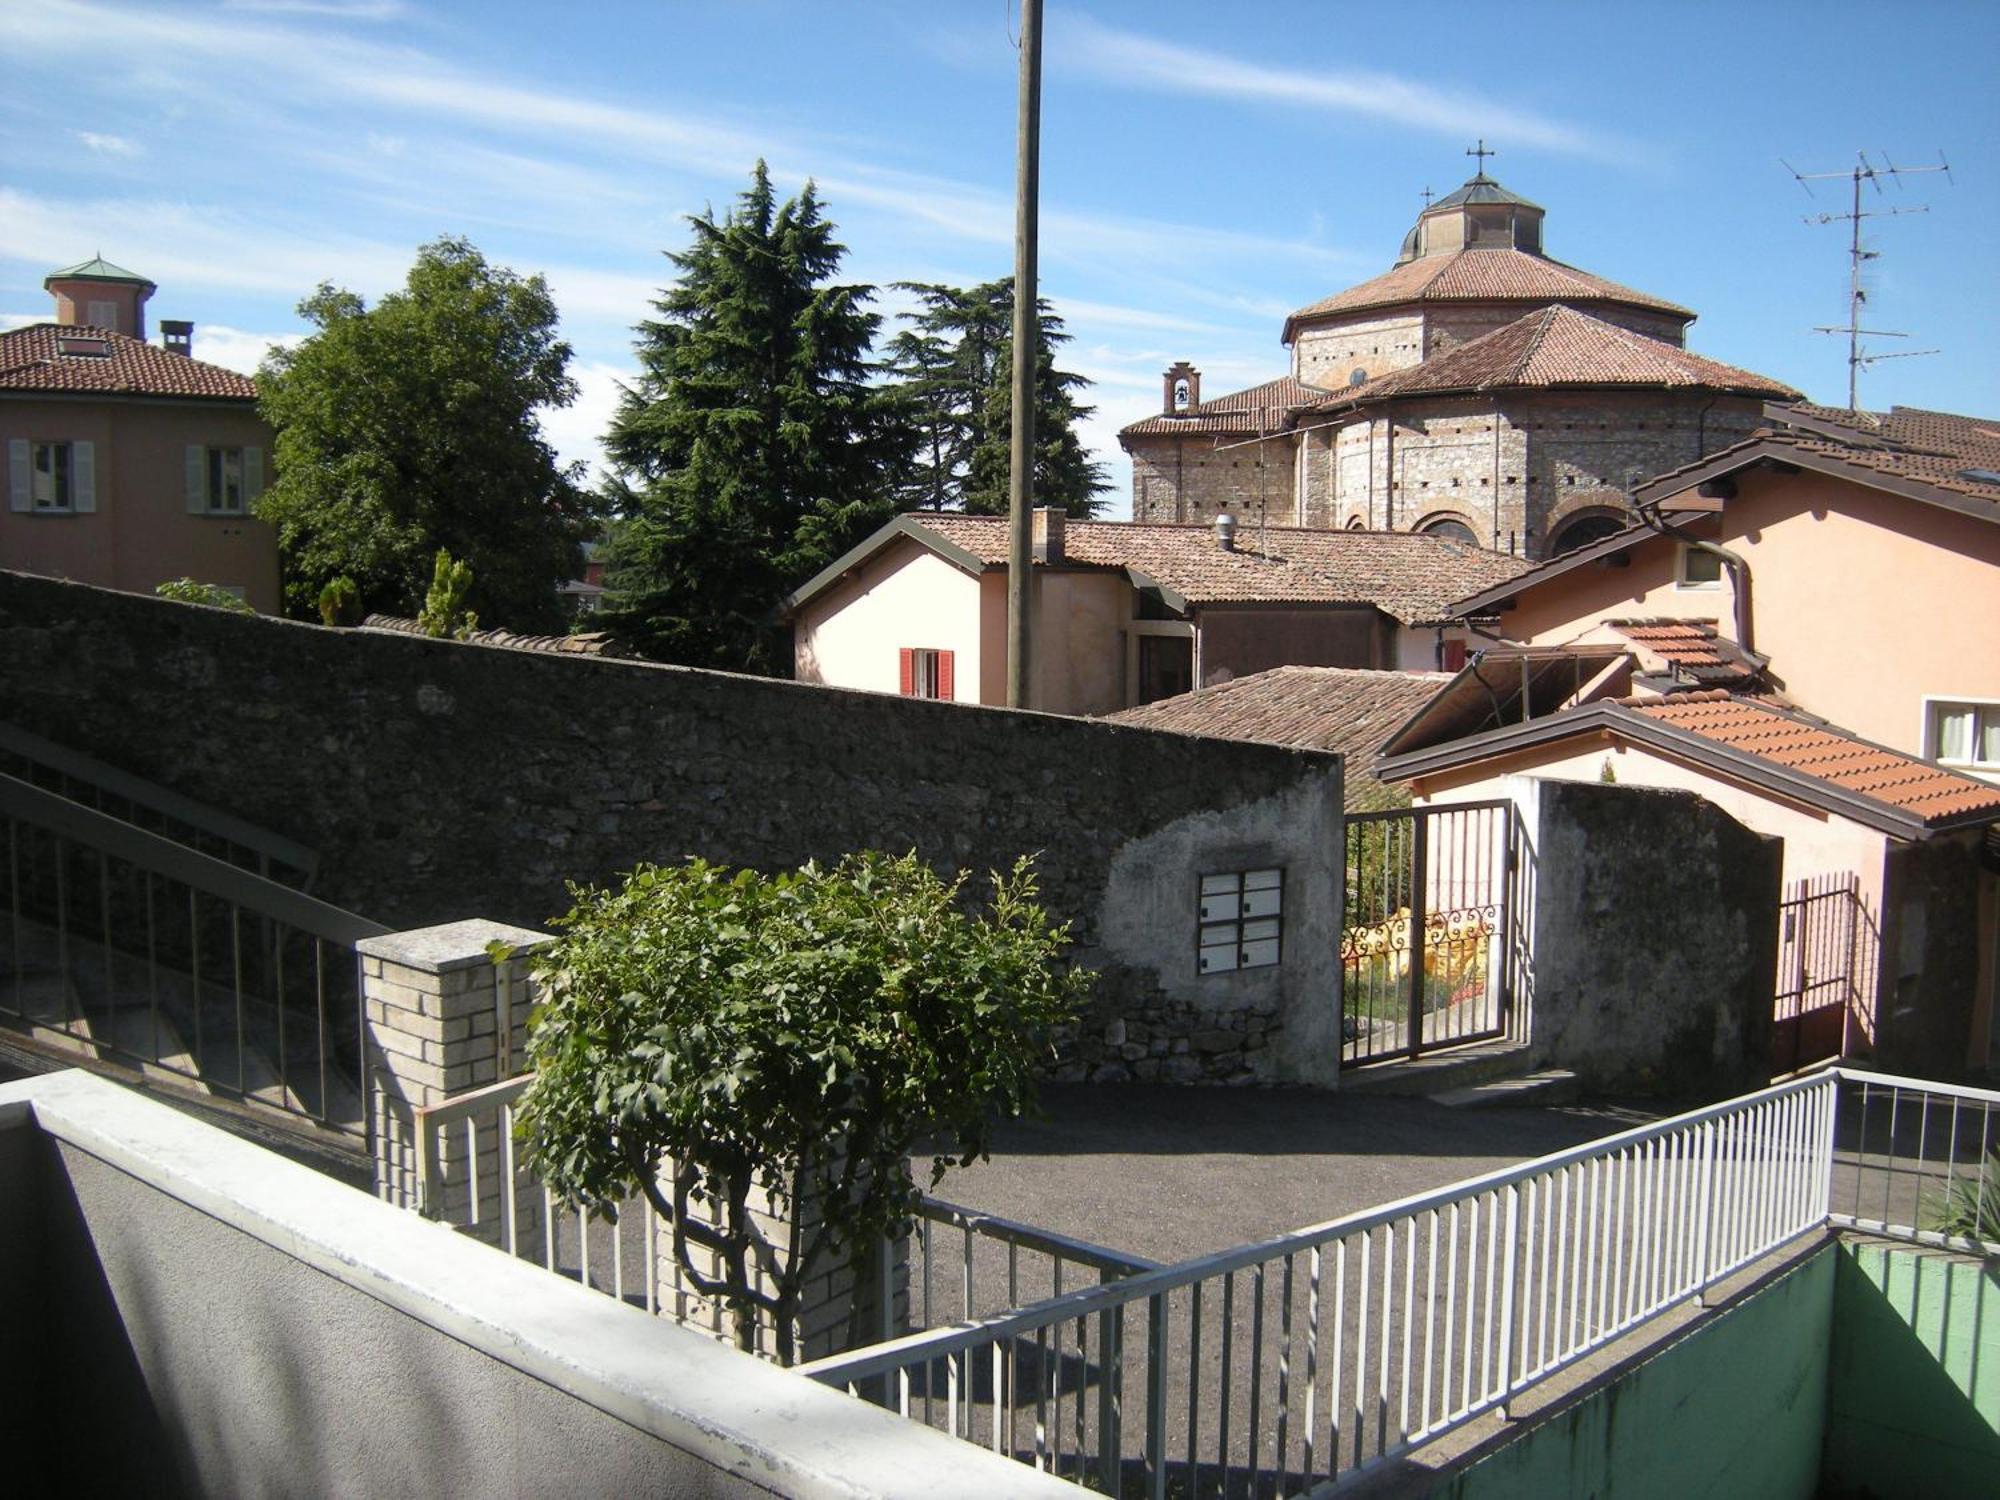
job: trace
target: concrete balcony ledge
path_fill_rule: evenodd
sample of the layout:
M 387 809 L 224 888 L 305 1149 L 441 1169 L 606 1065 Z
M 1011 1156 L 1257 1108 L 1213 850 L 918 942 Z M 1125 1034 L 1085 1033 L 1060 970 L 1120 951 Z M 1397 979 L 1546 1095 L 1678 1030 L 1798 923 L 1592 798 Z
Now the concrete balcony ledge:
M 750 1358 L 499 1253 L 105 1081 L 70 1071 L 0 1088 L 0 1343 L 0 1441 L 46 1492 L 441 1494 L 662 1493 L 697 1495 L 1055 1497 L 1074 1487 Z

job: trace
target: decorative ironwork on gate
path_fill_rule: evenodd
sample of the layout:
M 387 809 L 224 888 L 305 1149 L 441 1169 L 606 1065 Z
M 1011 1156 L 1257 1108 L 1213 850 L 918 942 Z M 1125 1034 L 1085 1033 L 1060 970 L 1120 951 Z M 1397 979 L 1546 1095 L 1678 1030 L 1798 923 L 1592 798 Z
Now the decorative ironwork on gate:
M 1532 868 L 1513 803 L 1502 800 L 1349 815 L 1347 823 L 1346 901 L 1342 933 L 1344 1066 L 1419 1056 L 1424 1051 L 1510 1035 L 1526 1015 L 1520 1001 L 1528 967 L 1528 918 Z

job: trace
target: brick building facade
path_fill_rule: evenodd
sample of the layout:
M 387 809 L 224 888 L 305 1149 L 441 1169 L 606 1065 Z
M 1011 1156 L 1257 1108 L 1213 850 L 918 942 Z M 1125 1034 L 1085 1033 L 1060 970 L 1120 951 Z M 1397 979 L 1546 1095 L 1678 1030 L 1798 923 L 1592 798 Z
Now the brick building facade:
M 1683 345 L 1692 311 L 1549 259 L 1542 251 L 1543 210 L 1481 174 L 1424 210 L 1390 272 L 1294 312 L 1283 328 L 1292 370 L 1275 381 L 1203 401 L 1198 370 L 1184 361 L 1165 372 L 1161 414 L 1129 425 L 1119 436 L 1133 463 L 1133 519 L 1142 522 L 1201 522 L 1227 512 L 1252 525 L 1430 531 L 1533 558 L 1565 550 L 1625 524 L 1630 490 L 1648 478 L 1728 446 L 1756 427 L 1764 401 L 1798 396 L 1782 383 L 1691 354 Z

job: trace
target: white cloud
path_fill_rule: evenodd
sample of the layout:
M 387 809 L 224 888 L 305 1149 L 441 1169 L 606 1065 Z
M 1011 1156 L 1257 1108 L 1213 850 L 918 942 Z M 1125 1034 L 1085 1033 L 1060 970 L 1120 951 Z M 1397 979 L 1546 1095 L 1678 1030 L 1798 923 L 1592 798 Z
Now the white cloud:
M 192 354 L 199 360 L 253 376 L 273 346 L 294 347 L 303 341 L 304 335 L 299 333 L 274 334 L 249 332 L 220 324 L 204 324 L 196 321 Z
M 303 15 L 336 19 L 376 21 L 394 19 L 407 13 L 402 0 L 222 0 L 223 9 L 257 13 Z
M 543 433 L 563 463 L 582 461 L 588 466 L 585 484 L 594 483 L 603 473 L 601 441 L 617 408 L 621 384 L 636 381 L 638 370 L 600 361 L 573 361 L 569 372 L 579 385 L 578 399 L 566 408 L 541 411 L 539 415 Z
M 134 142 L 118 135 L 77 129 L 71 133 L 88 149 L 102 155 L 117 157 L 132 157 L 142 154 L 142 148 Z
M 1055 19 L 1060 46 L 1050 51 L 1053 58 L 1115 82 L 1172 93 L 1207 96 L 1378 120 L 1445 135 L 1481 135 L 1514 144 L 1587 157 L 1622 158 L 1629 154 L 1629 145 L 1589 134 L 1578 127 L 1494 101 L 1474 93 L 1448 91 L 1388 73 L 1330 69 L 1305 72 L 1267 66 L 1217 52 L 1200 50 L 1108 27 L 1077 13 L 1065 13 Z

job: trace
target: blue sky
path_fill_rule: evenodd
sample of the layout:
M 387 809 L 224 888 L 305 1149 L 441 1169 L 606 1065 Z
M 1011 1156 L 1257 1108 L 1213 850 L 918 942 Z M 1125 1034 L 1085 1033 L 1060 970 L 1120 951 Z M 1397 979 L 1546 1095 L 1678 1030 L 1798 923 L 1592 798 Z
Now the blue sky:
M 1930 211 L 1871 223 L 1870 324 L 1914 335 L 1879 347 L 1941 348 L 1864 374 L 1862 399 L 2000 416 L 2000 93 L 2000 4 L 1668 4 L 1196 4 L 1052 3 L 1046 39 L 1043 285 L 1076 336 L 1068 362 L 1095 382 L 1089 439 L 1113 465 L 1121 514 L 1129 485 L 1112 433 L 1157 406 L 1163 365 L 1191 357 L 1214 394 L 1283 372 L 1285 312 L 1387 268 L 1422 199 L 1464 180 L 1475 137 L 1500 151 L 1488 170 L 1548 209 L 1547 248 L 1555 257 L 1697 309 L 1690 346 L 1837 402 L 1845 395 L 1844 342 L 1809 331 L 1845 319 L 1845 228 L 1803 222 L 1846 207 L 1844 182 L 1802 190 L 1780 164 L 1839 171 L 1861 150 L 1914 165 L 1950 158 L 1955 182 L 1924 176 L 1869 203 Z M 152 316 L 196 319 L 198 356 L 249 369 L 271 339 L 298 334 L 294 305 L 322 279 L 374 296 L 398 283 L 417 245 L 444 232 L 468 235 L 493 261 L 550 278 L 585 396 L 545 424 L 565 456 L 588 460 L 630 358 L 630 329 L 670 269 L 659 253 L 686 243 L 683 215 L 730 201 L 761 154 L 785 191 L 814 176 L 848 247 L 850 279 L 977 281 L 1010 269 L 1015 58 L 1010 0 L 709 0 L 705 4 L 414 0 L 234 0 L 145 4 L 12 0 L 0 5 L 0 322 L 46 317 L 45 273 L 97 251 L 158 281 Z

